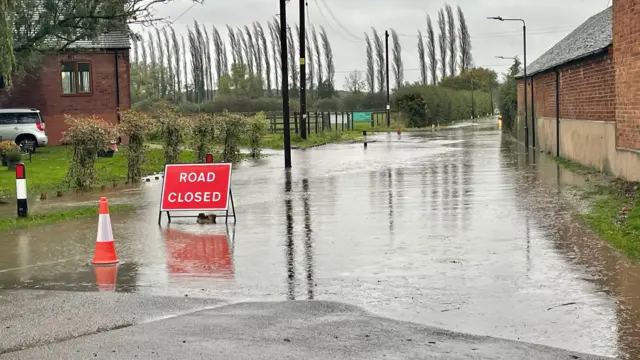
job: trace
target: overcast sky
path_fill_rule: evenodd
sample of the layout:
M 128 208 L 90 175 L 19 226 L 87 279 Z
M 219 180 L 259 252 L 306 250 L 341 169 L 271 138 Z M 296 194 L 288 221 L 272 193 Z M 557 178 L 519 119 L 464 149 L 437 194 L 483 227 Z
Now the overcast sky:
M 496 59 L 495 56 L 523 56 L 522 25 L 518 22 L 503 22 L 485 19 L 489 15 L 524 19 L 527 23 L 527 59 L 529 64 L 588 18 L 609 6 L 611 0 L 460 0 L 448 2 L 455 9 L 459 4 L 464 11 L 472 38 L 472 53 L 475 64 L 493 69 L 502 74 L 511 63 L 507 60 Z M 371 34 L 372 25 L 380 32 L 393 28 L 401 35 L 402 54 L 405 70 L 405 81 L 415 81 L 420 77 L 416 46 L 418 28 L 424 33 L 426 28 L 426 18 L 429 14 L 436 27 L 438 9 L 442 8 L 445 2 L 418 0 L 308 0 L 309 20 L 314 26 L 324 26 L 331 41 L 335 62 L 337 87 L 342 88 L 345 76 L 352 70 L 364 70 L 366 62 L 364 32 Z M 167 18 L 174 22 L 173 26 L 178 34 L 185 34 L 187 25 L 192 25 L 194 20 L 207 25 L 208 30 L 213 24 L 226 36 L 226 25 L 243 26 L 258 20 L 264 24 L 279 13 L 279 0 L 204 0 L 204 4 L 195 4 L 190 0 L 176 0 L 171 3 L 156 6 L 157 15 Z M 287 17 L 290 25 L 298 22 L 299 10 L 299 0 L 291 0 L 287 6 Z

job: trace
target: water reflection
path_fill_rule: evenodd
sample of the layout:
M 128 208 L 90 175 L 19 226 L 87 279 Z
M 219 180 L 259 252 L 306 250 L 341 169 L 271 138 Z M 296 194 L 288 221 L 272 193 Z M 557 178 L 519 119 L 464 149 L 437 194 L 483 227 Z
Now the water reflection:
M 387 177 L 388 199 L 388 212 L 389 230 L 391 235 L 393 234 L 394 226 L 394 212 L 393 195 L 392 172 L 390 167 L 387 171 Z
M 307 287 L 307 296 L 309 300 L 314 299 L 314 261 L 312 233 L 311 216 L 311 211 L 309 203 L 310 202 L 309 183 L 309 179 L 305 178 L 302 181 L 302 188 L 303 192 L 302 197 L 303 202 L 305 237 L 304 245 L 305 250 Z
M 285 181 L 284 198 L 286 222 L 286 257 L 287 271 L 288 297 L 289 300 L 295 300 L 295 262 L 294 255 L 295 251 L 294 246 L 293 210 L 291 194 L 292 190 L 292 181 L 290 169 L 285 169 Z
M 217 277 L 230 279 L 234 276 L 228 236 L 227 234 L 201 234 L 182 231 L 167 227 L 164 231 L 164 236 L 167 260 L 167 267 L 169 274 L 175 276 L 206 277 L 213 278 Z

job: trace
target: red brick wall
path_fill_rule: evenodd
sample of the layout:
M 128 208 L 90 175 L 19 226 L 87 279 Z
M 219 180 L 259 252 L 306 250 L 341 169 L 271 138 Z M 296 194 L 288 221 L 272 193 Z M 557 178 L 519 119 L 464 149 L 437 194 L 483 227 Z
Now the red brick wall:
M 623 148 L 640 150 L 640 0 L 613 0 L 613 40 L 616 86 L 616 97 L 617 145 Z
M 560 67 L 560 118 L 586 120 L 615 121 L 616 115 L 615 108 L 615 74 L 611 55 L 607 54 Z M 534 76 L 533 84 L 535 117 L 556 117 L 555 82 L 555 72 L 551 70 Z M 518 93 L 519 113 L 523 104 L 523 80 L 519 80 Z M 529 87 L 528 96 L 529 104 L 531 104 L 531 87 Z
M 115 68 L 114 51 L 94 53 L 74 53 L 53 55 L 45 58 L 40 73 L 33 77 L 27 78 L 13 89 L 7 99 L 2 103 L 2 107 L 32 107 L 41 110 L 46 123 L 46 132 L 52 145 L 59 144 L 66 126 L 64 122 L 64 115 L 95 115 L 115 124 L 117 119 Z M 92 94 L 87 95 L 61 95 L 61 87 L 60 62 L 64 60 L 75 60 L 90 61 L 91 67 Z M 120 98 L 120 109 L 128 109 L 131 105 L 129 62 L 129 54 L 127 50 L 118 50 L 118 63 Z

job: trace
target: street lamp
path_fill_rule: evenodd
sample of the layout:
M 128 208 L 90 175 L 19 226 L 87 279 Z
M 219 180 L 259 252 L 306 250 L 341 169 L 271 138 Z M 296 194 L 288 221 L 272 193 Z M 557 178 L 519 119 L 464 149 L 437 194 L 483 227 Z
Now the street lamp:
M 527 55 L 526 46 L 526 24 L 525 20 L 516 18 L 502 18 L 500 15 L 495 17 L 486 17 L 491 20 L 508 21 L 518 21 L 522 22 L 523 26 L 523 32 L 524 62 L 524 101 L 525 123 L 524 129 L 525 133 L 525 147 L 527 151 L 529 146 L 528 125 L 528 108 L 527 99 L 528 101 L 527 92 L 527 62 L 526 53 Z

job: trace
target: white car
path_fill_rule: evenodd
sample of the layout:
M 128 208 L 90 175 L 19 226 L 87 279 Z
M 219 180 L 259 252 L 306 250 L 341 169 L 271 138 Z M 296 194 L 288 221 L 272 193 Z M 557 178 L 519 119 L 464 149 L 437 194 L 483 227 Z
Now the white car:
M 29 141 L 34 141 L 36 146 L 46 146 L 48 142 L 48 138 L 45 132 L 45 124 L 42 118 L 39 110 L 35 109 L 10 108 L 6 109 L 0 109 L 0 141 L 12 140 L 19 144 Z

